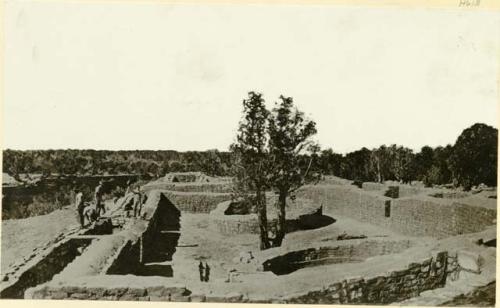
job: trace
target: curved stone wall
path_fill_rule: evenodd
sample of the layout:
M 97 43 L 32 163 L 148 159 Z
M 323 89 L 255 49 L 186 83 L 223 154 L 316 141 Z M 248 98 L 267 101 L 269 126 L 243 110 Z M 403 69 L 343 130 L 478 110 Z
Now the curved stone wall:
M 237 214 L 228 214 L 233 201 L 226 201 L 217 205 L 216 209 L 210 212 L 210 218 L 213 226 L 219 233 L 229 235 L 237 234 L 256 233 L 260 233 L 257 213 L 253 213 L 241 215 Z M 333 218 L 323 215 L 321 206 L 313 207 L 309 205 L 303 208 L 297 205 L 295 209 L 288 209 L 287 213 L 286 228 L 287 233 L 299 230 L 312 229 L 319 228 L 335 222 Z M 277 223 L 276 213 L 268 210 L 268 226 L 270 231 L 276 229 Z
M 388 241 L 365 240 L 360 242 L 355 240 L 353 244 L 311 248 L 303 250 L 289 252 L 285 254 L 266 260 L 263 264 L 264 271 L 271 271 L 278 275 L 288 274 L 302 268 L 329 264 L 344 263 L 361 262 L 370 257 L 381 255 L 400 253 L 404 250 L 408 249 L 411 245 L 409 240 Z

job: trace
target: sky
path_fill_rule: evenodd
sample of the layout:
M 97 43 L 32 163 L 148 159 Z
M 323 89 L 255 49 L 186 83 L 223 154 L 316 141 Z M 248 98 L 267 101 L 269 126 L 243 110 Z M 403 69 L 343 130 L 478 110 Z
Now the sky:
M 417 150 L 426 145 L 435 146 L 453 144 L 463 129 L 479 121 L 498 128 L 498 83 L 500 36 L 500 14 L 479 11 L 331 6 L 275 5 L 187 5 L 159 3 L 77 2 L 37 2 L 10 0 L 5 3 L 5 34 L 3 118 L 3 148 L 20 149 L 76 149 L 225 150 L 233 142 L 242 111 L 242 101 L 249 91 L 262 92 L 270 109 L 281 94 L 293 97 L 297 107 L 317 123 L 316 140 L 324 147 L 343 154 L 364 147 L 372 148 L 384 144 L 401 144 Z

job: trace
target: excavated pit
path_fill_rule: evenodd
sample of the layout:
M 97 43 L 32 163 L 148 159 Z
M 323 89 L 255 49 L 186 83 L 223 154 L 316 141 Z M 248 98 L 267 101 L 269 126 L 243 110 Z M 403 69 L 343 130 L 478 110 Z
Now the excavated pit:
M 173 277 L 172 259 L 177 247 L 180 234 L 180 211 L 162 194 L 161 194 L 157 209 L 150 221 L 148 227 L 136 242 L 128 242 L 113 263 L 105 273 L 109 275 L 126 275 L 130 274 L 140 276 L 152 276 Z
M 410 242 L 406 240 L 404 241 L 373 241 L 369 240 L 361 241 L 358 240 L 356 244 L 325 247 L 310 248 L 304 250 L 294 251 L 266 260 L 263 264 L 264 271 L 270 271 L 277 275 L 286 275 L 303 268 L 310 267 L 333 264 L 348 263 L 357 263 L 365 261 L 367 258 L 380 255 L 399 253 L 410 247 Z
M 72 238 L 54 247 L 50 253 L 30 268 L 21 274 L 14 284 L 2 290 L 0 294 L 0 298 L 16 299 L 20 299 L 24 298 L 24 293 L 28 288 L 33 287 L 51 280 L 55 275 L 59 273 L 70 263 L 83 253 L 86 247 L 90 245 L 93 239 L 85 238 Z

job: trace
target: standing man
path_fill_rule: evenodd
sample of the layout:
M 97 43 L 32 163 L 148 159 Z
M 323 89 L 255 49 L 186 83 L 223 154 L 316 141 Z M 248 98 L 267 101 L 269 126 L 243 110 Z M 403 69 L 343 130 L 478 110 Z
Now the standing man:
M 204 267 L 202 261 L 200 261 L 199 265 L 198 265 L 200 277 L 200 281 L 202 281 L 203 283 L 204 279 Z
M 75 199 L 75 206 L 77 210 L 78 216 L 78 220 L 82 228 L 84 227 L 84 209 L 85 207 L 83 199 L 83 194 L 80 189 L 76 189 L 75 192 L 76 192 Z
M 142 208 L 142 195 L 140 189 L 140 187 L 136 187 L 136 188 L 134 191 L 134 195 L 133 199 L 134 205 L 134 217 L 140 216 Z
M 96 187 L 94 196 L 95 198 L 96 212 L 98 216 L 101 216 L 101 209 L 103 214 L 106 212 L 103 200 L 102 201 L 103 193 L 103 182 L 101 179 L 99 182 L 99 185 Z
M 205 274 L 204 281 L 207 282 L 209 281 L 210 272 L 210 268 L 208 264 L 208 263 L 205 262 Z
M 126 188 L 125 195 L 130 194 L 128 193 L 132 192 L 132 183 L 130 179 L 128 181 L 127 179 Z

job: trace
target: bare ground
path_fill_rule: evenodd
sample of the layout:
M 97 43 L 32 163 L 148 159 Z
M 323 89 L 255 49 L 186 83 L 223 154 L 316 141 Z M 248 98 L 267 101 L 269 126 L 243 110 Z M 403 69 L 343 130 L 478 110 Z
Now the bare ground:
M 48 214 L 29 218 L 2 221 L 1 244 L 0 259 L 1 257 L 1 272 L 4 273 L 18 260 L 32 253 L 35 248 L 40 247 L 57 237 L 58 235 L 67 231 L 77 226 L 77 223 L 75 211 L 67 207 L 61 210 L 56 210 Z

